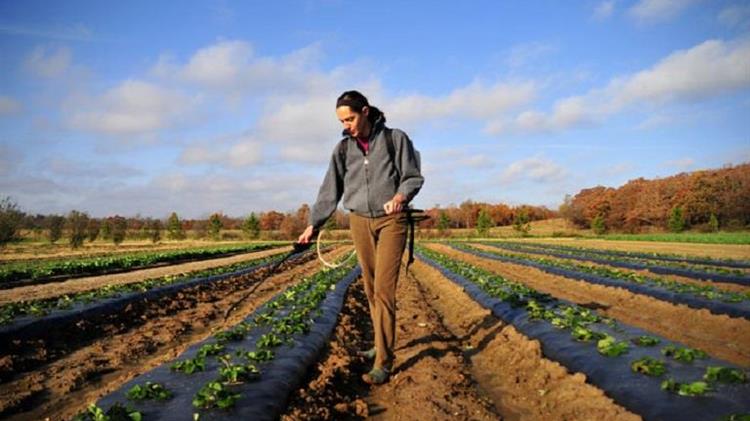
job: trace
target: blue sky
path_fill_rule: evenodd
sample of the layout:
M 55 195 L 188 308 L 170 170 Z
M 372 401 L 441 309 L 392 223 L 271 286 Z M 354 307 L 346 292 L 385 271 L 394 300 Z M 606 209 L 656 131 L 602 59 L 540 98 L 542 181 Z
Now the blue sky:
M 0 196 L 11 196 L 26 212 L 65 213 L 75 208 L 99 217 L 116 214 L 164 217 L 173 210 L 186 217 L 203 217 L 218 210 L 234 217 L 271 209 L 289 211 L 313 201 L 340 131 L 334 112 L 335 98 L 346 89 L 359 89 L 387 114 L 389 125 L 406 130 L 421 153 L 426 184 L 415 200 L 416 207 L 457 204 L 465 200 L 558 206 L 566 195 L 594 185 L 618 186 L 638 177 L 652 178 L 750 161 L 750 2 L 723 0 L 645 0 L 390 2 L 300 1 L 253 2 L 207 1 L 198 2 L 4 1 L 0 1 Z

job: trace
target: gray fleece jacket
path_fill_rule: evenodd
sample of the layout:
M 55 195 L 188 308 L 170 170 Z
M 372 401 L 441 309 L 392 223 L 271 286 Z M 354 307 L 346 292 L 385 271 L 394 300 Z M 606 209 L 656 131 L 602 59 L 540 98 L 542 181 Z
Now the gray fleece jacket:
M 392 163 L 389 157 L 384 128 L 385 118 L 381 115 L 373 125 L 373 133 L 369 141 L 369 150 L 367 156 L 358 145 L 356 139 L 345 133 L 345 137 L 334 149 L 329 166 L 318 194 L 317 199 L 310 212 L 309 224 L 318 230 L 334 212 L 343 195 L 343 207 L 361 216 L 377 217 L 386 215 L 382 206 L 398 192 L 405 196 L 408 204 L 416 195 L 425 181 L 421 174 L 417 154 L 408 136 L 401 130 L 391 128 L 395 155 Z M 346 149 L 346 159 L 344 163 L 340 149 L 344 142 L 348 142 Z

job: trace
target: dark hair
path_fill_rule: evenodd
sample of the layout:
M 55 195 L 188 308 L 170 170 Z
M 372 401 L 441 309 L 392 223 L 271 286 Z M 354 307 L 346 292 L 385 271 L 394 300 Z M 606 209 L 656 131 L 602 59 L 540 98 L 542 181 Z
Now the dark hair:
M 366 97 L 361 93 L 355 90 L 351 90 L 345 92 L 338 97 L 336 104 L 336 108 L 343 106 L 348 106 L 355 112 L 361 114 L 364 107 L 368 107 L 370 111 L 368 115 L 368 120 L 373 124 L 380 119 L 385 124 L 385 115 L 376 107 L 370 105 Z
M 369 103 L 367 99 L 364 95 L 359 92 L 355 90 L 345 92 L 338 97 L 336 104 L 336 108 L 343 106 L 349 106 L 354 112 L 361 113 L 365 106 L 369 107 Z

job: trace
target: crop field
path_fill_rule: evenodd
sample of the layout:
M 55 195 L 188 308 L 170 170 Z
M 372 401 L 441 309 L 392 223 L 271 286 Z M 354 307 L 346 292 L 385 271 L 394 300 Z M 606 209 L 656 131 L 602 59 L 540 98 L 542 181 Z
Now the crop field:
M 679 244 L 661 243 L 658 251 L 623 242 L 614 247 L 596 247 L 596 243 L 532 240 L 422 242 L 417 246 L 415 263 L 399 277 L 396 359 L 389 383 L 372 388 L 359 379 L 371 367 L 359 351 L 373 346 L 369 313 L 350 245 L 341 243 L 323 250 L 327 261 L 341 261 L 339 269 L 324 269 L 313 251 L 292 255 L 273 272 L 271 268 L 289 254 L 291 247 L 267 244 L 164 253 L 156 251 L 122 255 L 118 259 L 137 263 L 90 264 L 86 258 L 70 257 L 64 266 L 48 259 L 8 263 L 1 267 L 8 275 L 0 295 L 0 418 L 16 420 L 352 419 L 601 420 L 737 420 L 750 418 L 750 252 L 737 245 L 717 245 L 690 254 Z M 49 274 L 49 265 L 65 268 Z

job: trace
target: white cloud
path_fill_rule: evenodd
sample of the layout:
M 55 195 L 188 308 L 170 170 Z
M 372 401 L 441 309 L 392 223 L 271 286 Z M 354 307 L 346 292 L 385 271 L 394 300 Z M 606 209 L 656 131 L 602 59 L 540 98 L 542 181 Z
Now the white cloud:
M 613 80 L 608 89 L 614 93 L 614 105 L 643 101 L 688 100 L 707 98 L 750 85 L 750 42 L 732 44 L 717 40 L 708 40 L 688 50 L 677 51 L 664 59 L 653 67 L 628 77 Z
M 68 120 L 71 126 L 79 129 L 102 133 L 119 135 L 124 134 L 137 134 L 156 131 L 170 126 L 182 115 L 189 110 L 196 100 L 187 97 L 175 91 L 169 90 L 147 82 L 136 80 L 126 80 L 99 97 L 85 101 L 73 107 L 76 111 L 71 112 Z
M 213 139 L 209 141 L 196 143 L 185 148 L 179 158 L 179 162 L 188 165 L 207 165 L 230 166 L 235 168 L 248 167 L 258 164 L 263 159 L 263 150 L 262 143 L 247 135 L 243 135 L 219 139 Z
M 521 160 L 512 163 L 503 171 L 500 177 L 500 181 L 505 184 L 511 183 L 521 180 L 528 180 L 540 183 L 554 183 L 561 182 L 567 175 L 567 171 L 562 167 L 547 159 L 539 157 L 533 157 Z
M 750 4 L 746 4 L 744 5 L 735 5 L 729 6 L 721 10 L 718 16 L 718 20 L 725 25 L 732 28 L 749 29 L 750 27 Z
M 473 119 L 495 119 L 501 117 L 504 113 L 528 103 L 535 97 L 536 87 L 533 82 L 511 83 L 499 83 L 489 86 L 479 82 L 475 82 L 467 86 L 456 89 L 446 96 L 436 98 L 419 95 L 413 95 L 397 98 L 388 103 L 388 111 L 401 121 L 418 122 L 449 117 L 463 117 Z
M 151 70 L 151 74 L 171 81 L 175 79 L 230 96 L 235 99 L 245 97 L 258 97 L 268 94 L 278 95 L 292 93 L 315 91 L 321 82 L 325 84 L 326 75 L 322 75 L 314 69 L 321 56 L 320 45 L 315 44 L 299 49 L 280 57 L 265 57 L 256 55 L 253 46 L 248 42 L 237 40 L 225 40 L 200 49 L 191 56 L 186 63 L 180 65 L 172 55 L 162 54 Z
M 676 16 L 685 9 L 702 0 L 638 0 L 640 1 L 629 9 L 629 14 L 640 22 L 649 22 L 664 21 Z
M 27 56 L 24 62 L 24 67 L 34 74 L 38 76 L 49 78 L 56 77 L 64 74 L 71 64 L 72 54 L 69 48 L 65 47 L 60 47 L 54 48 L 43 46 L 38 46 Z
M 491 134 L 500 134 L 506 132 L 532 132 L 555 131 L 596 123 L 611 115 L 637 105 L 654 106 L 670 102 L 695 102 L 750 87 L 750 41 L 725 42 L 718 40 L 708 40 L 687 50 L 676 51 L 649 68 L 632 74 L 614 78 L 603 88 L 594 89 L 582 95 L 567 97 L 556 102 L 550 114 L 534 110 L 525 110 L 512 119 L 507 118 L 490 124 L 485 131 Z
M 614 12 L 615 4 L 615 0 L 607 0 L 599 3 L 596 7 L 593 14 L 594 19 L 599 20 L 605 20 L 612 16 Z
M 21 110 L 21 104 L 13 98 L 6 96 L 0 96 L 0 116 L 5 115 L 13 114 Z

